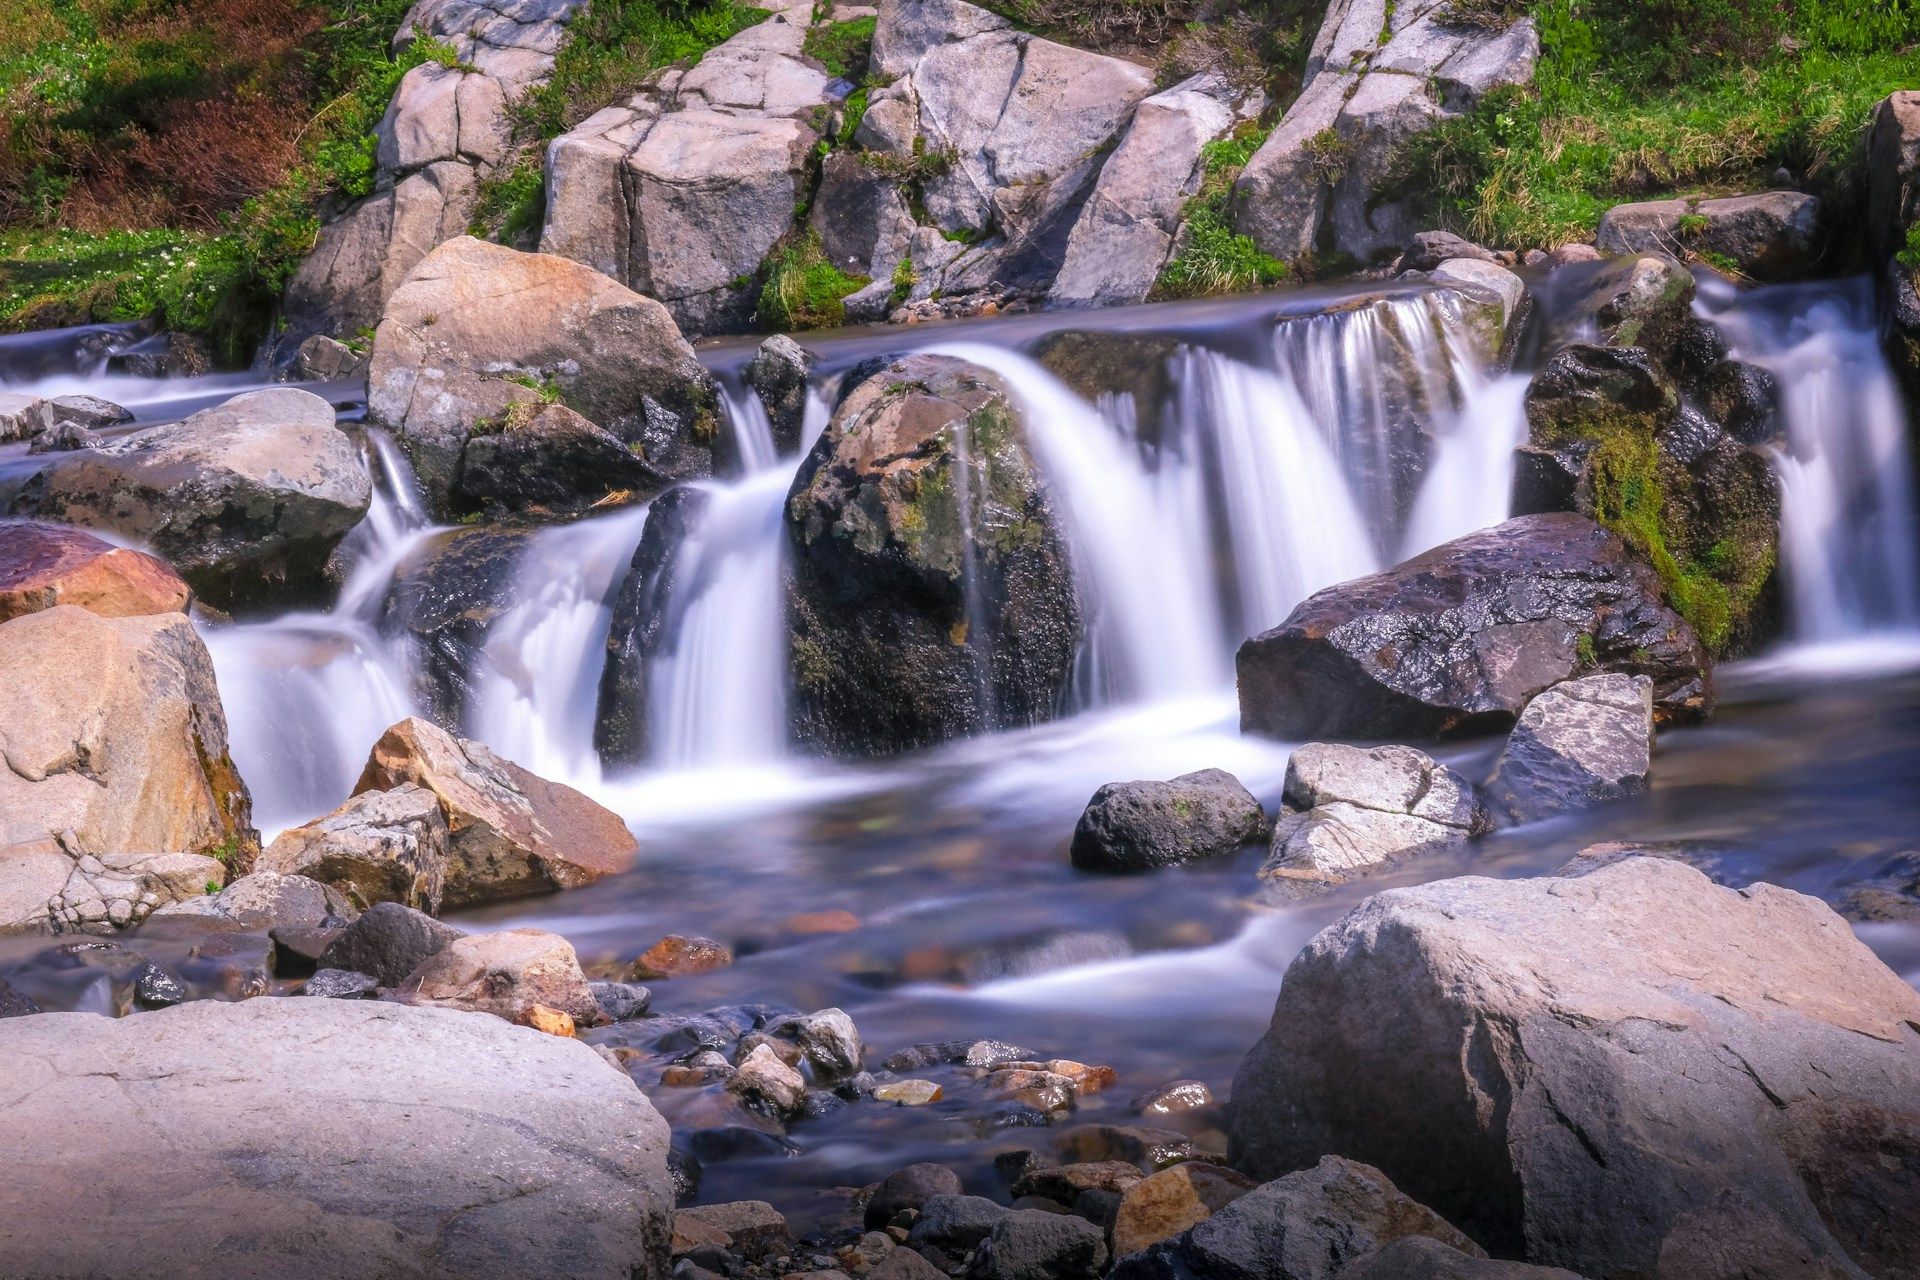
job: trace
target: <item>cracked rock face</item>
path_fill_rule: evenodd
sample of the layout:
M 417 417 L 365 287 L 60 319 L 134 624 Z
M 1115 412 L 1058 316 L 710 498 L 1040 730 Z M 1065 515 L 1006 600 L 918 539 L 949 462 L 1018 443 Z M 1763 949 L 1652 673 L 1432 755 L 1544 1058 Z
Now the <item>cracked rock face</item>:
M 338 1280 L 371 1276 L 475 1280 L 564 1275 L 589 1280 L 654 1280 L 667 1274 L 667 1239 L 673 1196 L 666 1168 L 668 1128 L 632 1082 L 585 1045 L 465 1013 L 363 1001 L 263 998 L 234 1003 L 201 1001 L 118 1020 L 77 1013 L 0 1020 L 0 1141 L 11 1155 L 0 1197 L 0 1273 L 23 1280 L 82 1275 L 112 1280 L 192 1274 L 211 1280 L 245 1280 L 266 1275 Z M 88 1142 L 48 1142 L 84 1115 Z
M 1817 900 L 1766 884 L 1728 890 L 1676 861 L 1632 857 L 1572 878 L 1446 880 L 1377 894 L 1313 940 L 1287 971 L 1270 1032 L 1242 1064 L 1233 1086 L 1232 1163 L 1257 1177 L 1274 1177 L 1335 1149 L 1372 1164 L 1496 1253 L 1585 1274 L 1704 1280 L 1906 1274 L 1919 1259 L 1920 1179 L 1920 996 L 1858 941 L 1842 919 Z
M 1527 706 L 1503 750 L 1488 788 L 1492 800 L 1510 821 L 1525 822 L 1638 794 L 1648 787 L 1653 739 L 1652 684 L 1646 677 L 1608 674 L 1567 681 L 1542 693 Z

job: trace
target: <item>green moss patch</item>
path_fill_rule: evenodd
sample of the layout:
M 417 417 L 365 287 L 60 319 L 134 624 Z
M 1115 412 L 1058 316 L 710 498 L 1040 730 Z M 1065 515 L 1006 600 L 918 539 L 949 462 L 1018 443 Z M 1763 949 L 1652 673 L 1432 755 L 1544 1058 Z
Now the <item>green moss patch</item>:
M 803 46 L 803 53 L 819 62 L 833 77 L 858 82 L 867 75 L 872 41 L 877 24 L 876 17 L 865 17 L 847 21 L 817 24 L 808 30 Z
M 766 261 L 756 313 L 759 323 L 772 332 L 835 326 L 845 321 L 844 299 L 869 283 L 869 278 L 845 273 L 825 259 L 818 236 L 810 231 L 791 240 Z

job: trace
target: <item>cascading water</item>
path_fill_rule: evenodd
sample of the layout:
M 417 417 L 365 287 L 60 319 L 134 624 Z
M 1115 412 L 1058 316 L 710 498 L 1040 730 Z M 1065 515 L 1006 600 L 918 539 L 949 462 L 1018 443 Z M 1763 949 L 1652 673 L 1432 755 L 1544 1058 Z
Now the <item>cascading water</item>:
M 1511 514 L 1515 450 L 1525 442 L 1527 431 L 1524 403 L 1529 377 L 1513 374 L 1486 377 L 1477 370 L 1463 371 L 1461 408 L 1440 420 L 1436 448 L 1421 483 L 1401 541 L 1400 559 L 1409 558 L 1453 539 L 1503 521 Z
M 1781 558 L 1789 596 L 1792 633 L 1801 642 L 1829 642 L 1920 630 L 1920 571 L 1916 570 L 1913 474 L 1905 407 L 1879 342 L 1870 281 L 1862 280 L 1741 290 L 1709 280 L 1702 286 L 1697 307 L 1727 337 L 1733 356 L 1770 370 L 1780 384 L 1783 437 L 1772 448 L 1782 499 Z

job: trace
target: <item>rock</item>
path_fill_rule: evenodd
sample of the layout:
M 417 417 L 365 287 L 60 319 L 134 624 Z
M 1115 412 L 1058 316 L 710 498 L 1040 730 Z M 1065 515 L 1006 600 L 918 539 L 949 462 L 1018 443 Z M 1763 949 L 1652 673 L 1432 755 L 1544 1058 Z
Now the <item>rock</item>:
M 435 509 L 445 511 L 469 437 L 478 423 L 554 396 L 626 444 L 638 447 L 640 459 L 665 475 L 705 474 L 717 421 L 716 388 L 661 305 L 571 261 L 543 254 L 527 254 L 462 236 L 429 253 L 392 295 L 375 335 L 368 391 L 369 417 L 395 431 Z
M 511 140 L 504 92 L 500 82 L 483 73 L 429 62 L 412 68 L 402 78 L 376 131 L 376 163 L 381 169 L 398 172 L 421 169 L 436 162 L 463 160 L 477 168 L 493 166 L 505 158 Z
M 1707 653 L 1689 625 L 1665 603 L 1658 579 L 1612 534 L 1577 514 L 1522 516 L 1443 545 L 1382 573 L 1325 589 L 1301 603 L 1281 626 L 1244 642 L 1237 657 L 1242 730 L 1295 741 L 1318 736 L 1371 738 L 1424 737 L 1510 726 L 1534 694 L 1573 675 L 1602 670 L 1648 675 L 1653 681 L 1657 720 L 1682 723 L 1703 717 L 1713 706 Z
M 574 888 L 632 867 L 638 845 L 619 817 L 569 787 L 536 776 L 474 742 L 457 738 L 415 716 L 390 727 L 375 746 L 354 794 L 415 784 L 434 793 L 447 820 L 449 857 L 444 882 L 443 904 L 451 907 Z
M 426 537 L 398 563 L 379 619 L 382 634 L 403 634 L 418 656 L 417 696 L 424 709 L 438 722 L 458 725 L 478 694 L 478 674 L 491 668 L 483 650 L 492 624 L 520 600 L 520 582 L 540 580 L 538 573 L 524 571 L 540 546 L 527 527 L 480 526 L 453 529 Z
M 1725 890 L 1678 861 L 1634 858 L 1574 878 L 1498 881 L 1470 877 L 1378 894 L 1314 939 L 1289 969 L 1270 1031 L 1235 1078 L 1232 1161 L 1257 1177 L 1282 1171 L 1333 1148 L 1372 1162 L 1500 1253 L 1595 1276 L 1700 1277 L 1890 1274 L 1911 1263 L 1914 1235 L 1884 1225 L 1920 1220 L 1920 1188 L 1901 1171 L 1920 1156 L 1920 995 L 1884 967 L 1825 905 L 1771 885 Z
M 1012 1211 L 995 1226 L 976 1252 L 966 1272 L 970 1280 L 1095 1280 L 1104 1269 L 1109 1254 L 1099 1228 L 1079 1218 L 1026 1209 Z
M 1253 1188 L 1254 1182 L 1228 1169 L 1190 1161 L 1162 1170 L 1127 1189 L 1122 1195 L 1110 1235 L 1114 1257 L 1123 1258 L 1178 1235 L 1205 1220 Z
M 69 604 L 0 622 L 0 750 L 10 767 L 0 773 L 0 933 L 45 923 L 61 928 L 122 926 L 225 877 L 215 853 L 244 868 L 258 849 L 249 795 L 232 764 L 211 659 L 189 620 L 180 613 L 109 619 Z
M 1203 1082 L 1194 1080 L 1177 1080 L 1133 1099 L 1133 1109 L 1143 1116 L 1158 1117 L 1184 1113 L 1212 1105 L 1214 1101 L 1211 1091 Z
M 1291 755 L 1282 798 L 1289 808 L 1275 824 L 1269 857 L 1259 873 L 1284 894 L 1295 895 L 1334 885 L 1427 851 L 1460 843 L 1488 828 L 1472 784 L 1424 753 L 1403 745 L 1363 748 L 1331 743 L 1306 743 Z
M 0 1142 L 12 1154 L 0 1204 L 9 1228 L 0 1239 L 0 1272 L 12 1277 L 197 1275 L 213 1280 L 274 1276 L 382 1276 L 664 1278 L 672 1194 L 666 1171 L 668 1129 L 632 1082 L 586 1047 L 453 1012 L 357 1001 L 257 999 L 236 1003 L 199 1001 L 121 1021 L 77 1013 L 0 1021 Z M 83 1115 L 91 1141 L 55 1144 L 43 1140 Z
M 476 427 L 461 453 L 458 494 L 496 519 L 514 513 L 556 517 L 645 500 L 665 488 L 669 480 L 645 461 L 634 447 L 561 403 L 529 406 L 511 405 L 485 432 Z
M 1437 1214 L 1400 1192 L 1378 1168 L 1336 1156 L 1324 1156 L 1317 1163 L 1243 1193 L 1185 1231 L 1119 1263 L 1111 1274 L 1118 1280 L 1158 1280 L 1194 1274 L 1229 1280 L 1334 1280 L 1346 1264 L 1393 1240 L 1412 1235 L 1428 1235 L 1475 1258 L 1485 1256 L 1481 1249 Z
M 134 414 L 121 405 L 96 397 L 85 395 L 62 395 L 48 401 L 46 412 L 50 428 L 71 424 L 90 431 L 131 422 Z
M 1025 442 L 1017 408 L 996 378 L 945 357 L 907 356 L 872 369 L 844 399 L 796 477 L 785 509 L 792 564 L 788 595 L 795 732 L 808 746 L 853 756 L 927 745 L 985 729 L 1041 722 L 1055 715 L 1071 679 L 1082 626 L 1073 579 L 1047 493 Z
M 1072 865 L 1081 870 L 1116 872 L 1148 871 L 1230 853 L 1264 837 L 1270 826 L 1259 802 L 1231 775 L 1215 768 L 1183 775 L 1168 782 L 1137 781 L 1104 785 L 1095 792 L 1077 823 L 1071 847 Z
M 1500 756 L 1487 789 L 1492 800 L 1512 822 L 1527 822 L 1637 794 L 1647 790 L 1653 738 L 1651 682 L 1647 677 L 1606 674 L 1570 680 L 1544 691 L 1527 705 Z
M 765 408 L 772 427 L 776 446 L 783 455 L 800 449 L 814 357 L 789 336 L 776 334 L 763 341 L 743 370 L 743 379 Z
M 590 981 L 588 985 L 605 1019 L 610 1022 L 618 1022 L 645 1017 L 650 1007 L 651 992 L 645 987 L 630 983 L 611 981 Z
M 861 1069 L 864 1047 L 856 1026 L 850 1016 L 838 1008 L 831 1008 L 780 1020 L 768 1025 L 772 1035 L 788 1037 L 797 1042 L 815 1073 L 816 1079 L 829 1081 L 857 1074 Z
M 1865 218 L 1869 263 L 1876 277 L 1889 354 L 1911 395 L 1920 385 L 1920 288 L 1916 288 L 1917 271 L 1898 261 L 1914 225 L 1920 221 L 1920 141 L 1920 91 L 1904 90 L 1890 95 L 1875 107 L 1868 138 L 1866 164 L 1867 201 Z
M 1141 441 L 1163 443 L 1168 425 L 1163 419 L 1179 390 L 1174 379 L 1182 344 L 1174 337 L 1164 334 L 1108 329 L 1064 329 L 1039 340 L 1032 349 L 1033 357 L 1086 402 L 1098 403 L 1103 395 L 1114 397 L 1132 413 Z
M 377 994 L 381 982 L 372 975 L 345 969 L 325 968 L 316 971 L 303 985 L 300 994 L 311 997 L 341 999 L 368 999 Z
M 652 749 L 649 713 L 653 663 L 672 634 L 668 625 L 676 595 L 684 580 L 698 581 L 698 557 L 682 555 L 711 501 L 708 489 L 679 484 L 652 502 L 638 546 L 615 595 L 598 698 L 594 735 L 595 748 L 609 767 L 643 763 Z
M 760 1201 L 739 1201 L 709 1205 L 698 1205 L 679 1210 L 674 1215 L 675 1253 L 680 1253 L 679 1240 L 695 1238 L 723 1242 L 722 1247 L 736 1252 L 744 1259 L 751 1262 L 784 1255 L 792 1249 L 794 1241 L 785 1218 L 768 1203 Z
M 198 594 L 223 608 L 268 597 L 285 583 L 308 588 L 317 583 L 336 544 L 368 511 L 372 487 L 353 441 L 335 425 L 333 407 L 316 395 L 289 387 L 245 393 L 179 422 L 143 430 L 98 448 L 63 454 L 25 483 L 14 503 L 14 512 L 93 528 L 141 540 L 172 564 Z
M 1428 1235 L 1404 1236 L 1360 1257 L 1339 1272 L 1340 1280 L 1582 1280 L 1573 1273 L 1559 1268 L 1533 1266 L 1520 1262 L 1489 1259 L 1464 1253 Z
M 29 520 L 0 520 L 0 622 L 60 605 L 76 605 L 104 617 L 128 617 L 185 612 L 192 597 L 187 585 L 164 561 L 142 552 L 115 546 L 82 530 Z
M 800 1073 L 780 1059 L 767 1044 L 756 1045 L 741 1061 L 726 1084 L 729 1090 L 749 1099 L 761 1102 L 776 1114 L 791 1115 L 799 1111 L 806 1100 L 806 1083 Z
M 944 1089 L 935 1082 L 921 1079 L 909 1079 L 886 1083 L 875 1088 L 871 1096 L 878 1101 L 901 1106 L 924 1106 L 940 1100 L 944 1097 Z
M 43 398 L 21 393 L 0 391 L 0 443 L 32 438 L 52 426 L 50 403 Z
M 32 439 L 27 451 L 30 455 L 100 448 L 106 443 L 105 438 L 87 428 L 76 423 L 68 422 L 44 430 Z
M 1430 230 L 1417 233 L 1409 241 L 1399 265 L 1402 270 L 1432 271 L 1448 261 L 1459 260 L 1474 260 L 1497 264 L 1498 258 L 1494 253 L 1453 233 L 1442 230 Z
M 367 358 L 336 339 L 319 334 L 312 334 L 301 342 L 286 370 L 286 378 L 290 381 L 333 381 L 350 379 L 364 374 Z
M 428 1005 L 492 1014 L 512 1022 L 524 1022 L 535 1005 L 556 1010 L 587 1026 L 599 1022 L 600 1012 L 571 944 L 559 936 L 539 929 L 519 928 L 496 933 L 458 937 L 428 957 L 395 989 L 395 997 L 409 1004 Z
M 1202 73 L 1141 101 L 1118 147 L 1101 167 L 1090 195 L 1073 224 L 1061 265 L 1048 294 L 1052 306 L 1110 305 L 1145 302 L 1171 252 L 1186 202 L 1198 192 L 1204 175 L 1202 149 L 1227 133 L 1244 117 L 1258 113 L 1259 104 L 1215 73 Z
M 1504 266 L 1474 256 L 1446 260 L 1431 271 L 1431 279 L 1437 284 L 1472 296 L 1490 299 L 1499 304 L 1498 325 L 1493 331 L 1495 340 L 1489 344 L 1494 354 L 1499 354 L 1504 338 L 1526 295 L 1526 286 L 1519 276 Z
M 1010 1211 L 1004 1206 L 982 1197 L 959 1194 L 937 1194 L 929 1197 L 918 1206 L 919 1216 L 912 1225 L 906 1243 L 916 1249 L 937 1249 L 956 1257 L 963 1257 L 970 1253 Z
M 397 987 L 426 960 L 466 934 L 462 931 L 397 902 L 383 902 L 372 905 L 331 942 L 320 958 L 321 967 L 356 971 L 374 977 L 382 986 Z
M 0 979 L 0 1018 L 20 1017 L 41 1012 L 40 1008 L 32 999 L 16 990 L 3 979 Z
M 866 1273 L 866 1280 L 942 1280 L 948 1274 L 936 1267 L 918 1252 L 909 1248 L 900 1248 L 894 1250 Z
M 1544 350 L 1555 350 L 1573 341 L 1646 349 L 1662 365 L 1672 362 L 1679 347 L 1695 327 L 1692 311 L 1696 283 L 1684 266 L 1663 252 L 1605 260 L 1579 259 L 1584 265 L 1551 283 L 1563 294 L 1549 311 Z
M 1778 381 L 1771 372 L 1752 364 L 1730 359 L 1717 362 L 1706 374 L 1704 387 L 1709 415 L 1737 439 L 1746 444 L 1768 444 L 1778 439 L 1780 432 L 1779 412 L 1780 392 Z
M 634 979 L 665 979 L 690 976 L 730 966 L 734 960 L 731 949 L 711 939 L 670 934 L 652 946 L 631 964 L 629 974 Z
M 919 1162 L 894 1172 L 880 1182 L 869 1197 L 863 1212 L 863 1220 L 868 1231 L 885 1228 L 903 1210 L 920 1210 L 933 1197 L 957 1197 L 963 1193 L 959 1176 L 945 1166 Z
M 1713 265 L 1730 264 L 1742 274 L 1761 280 L 1792 280 L 1810 274 L 1820 261 L 1820 202 L 1815 196 L 1789 191 L 1768 192 L 1717 199 L 1679 198 L 1613 206 L 1601 217 L 1595 243 L 1602 253 L 1620 255 L 1658 250 L 1676 255 L 1697 254 Z
M 335 889 L 308 878 L 264 869 L 237 878 L 215 894 L 191 898 L 158 910 L 156 916 L 196 915 L 221 917 L 248 928 L 297 933 L 329 928 L 345 928 L 358 913 Z
M 381 902 L 394 902 L 432 914 L 440 909 L 448 857 L 448 822 L 434 793 L 411 784 L 390 790 L 359 793 L 329 815 L 282 833 L 262 854 L 260 865 L 267 870 L 302 876 L 334 886 L 362 908 Z
M 822 160 L 820 177 L 808 216 L 808 230 L 819 237 L 823 258 L 848 275 L 868 278 L 872 283 L 844 299 L 848 321 L 884 319 L 892 303 L 893 273 L 911 257 L 916 222 L 901 180 L 884 171 L 863 151 L 835 150 Z M 917 277 L 918 263 L 907 268 Z
M 1241 173 L 1234 192 L 1235 226 L 1268 253 L 1291 262 L 1325 246 L 1369 264 L 1393 256 L 1419 231 L 1418 204 L 1396 185 L 1396 172 L 1412 139 L 1442 121 L 1468 113 L 1495 87 L 1530 84 L 1541 44 L 1532 18 L 1480 26 L 1453 22 L 1450 0 L 1405 0 L 1389 9 L 1377 0 L 1334 0 L 1312 46 L 1301 93 Z

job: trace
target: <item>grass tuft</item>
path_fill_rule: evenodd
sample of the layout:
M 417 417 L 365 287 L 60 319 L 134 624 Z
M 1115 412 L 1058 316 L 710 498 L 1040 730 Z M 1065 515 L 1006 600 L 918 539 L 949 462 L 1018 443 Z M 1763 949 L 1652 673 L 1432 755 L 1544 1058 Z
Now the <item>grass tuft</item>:
M 868 278 L 844 273 L 825 258 L 817 234 L 809 232 L 792 239 L 769 258 L 764 268 L 764 278 L 757 306 L 757 319 L 764 328 L 779 332 L 834 326 L 845 322 L 844 298 L 870 283 Z
M 1156 298 L 1181 298 L 1249 291 L 1277 284 L 1287 276 L 1287 264 L 1259 250 L 1251 237 L 1234 232 L 1230 207 L 1233 183 L 1266 136 L 1265 131 L 1245 124 L 1230 137 L 1207 144 L 1202 153 L 1203 177 L 1201 189 L 1183 208 L 1184 224 L 1176 254 L 1163 268 L 1152 294 Z

